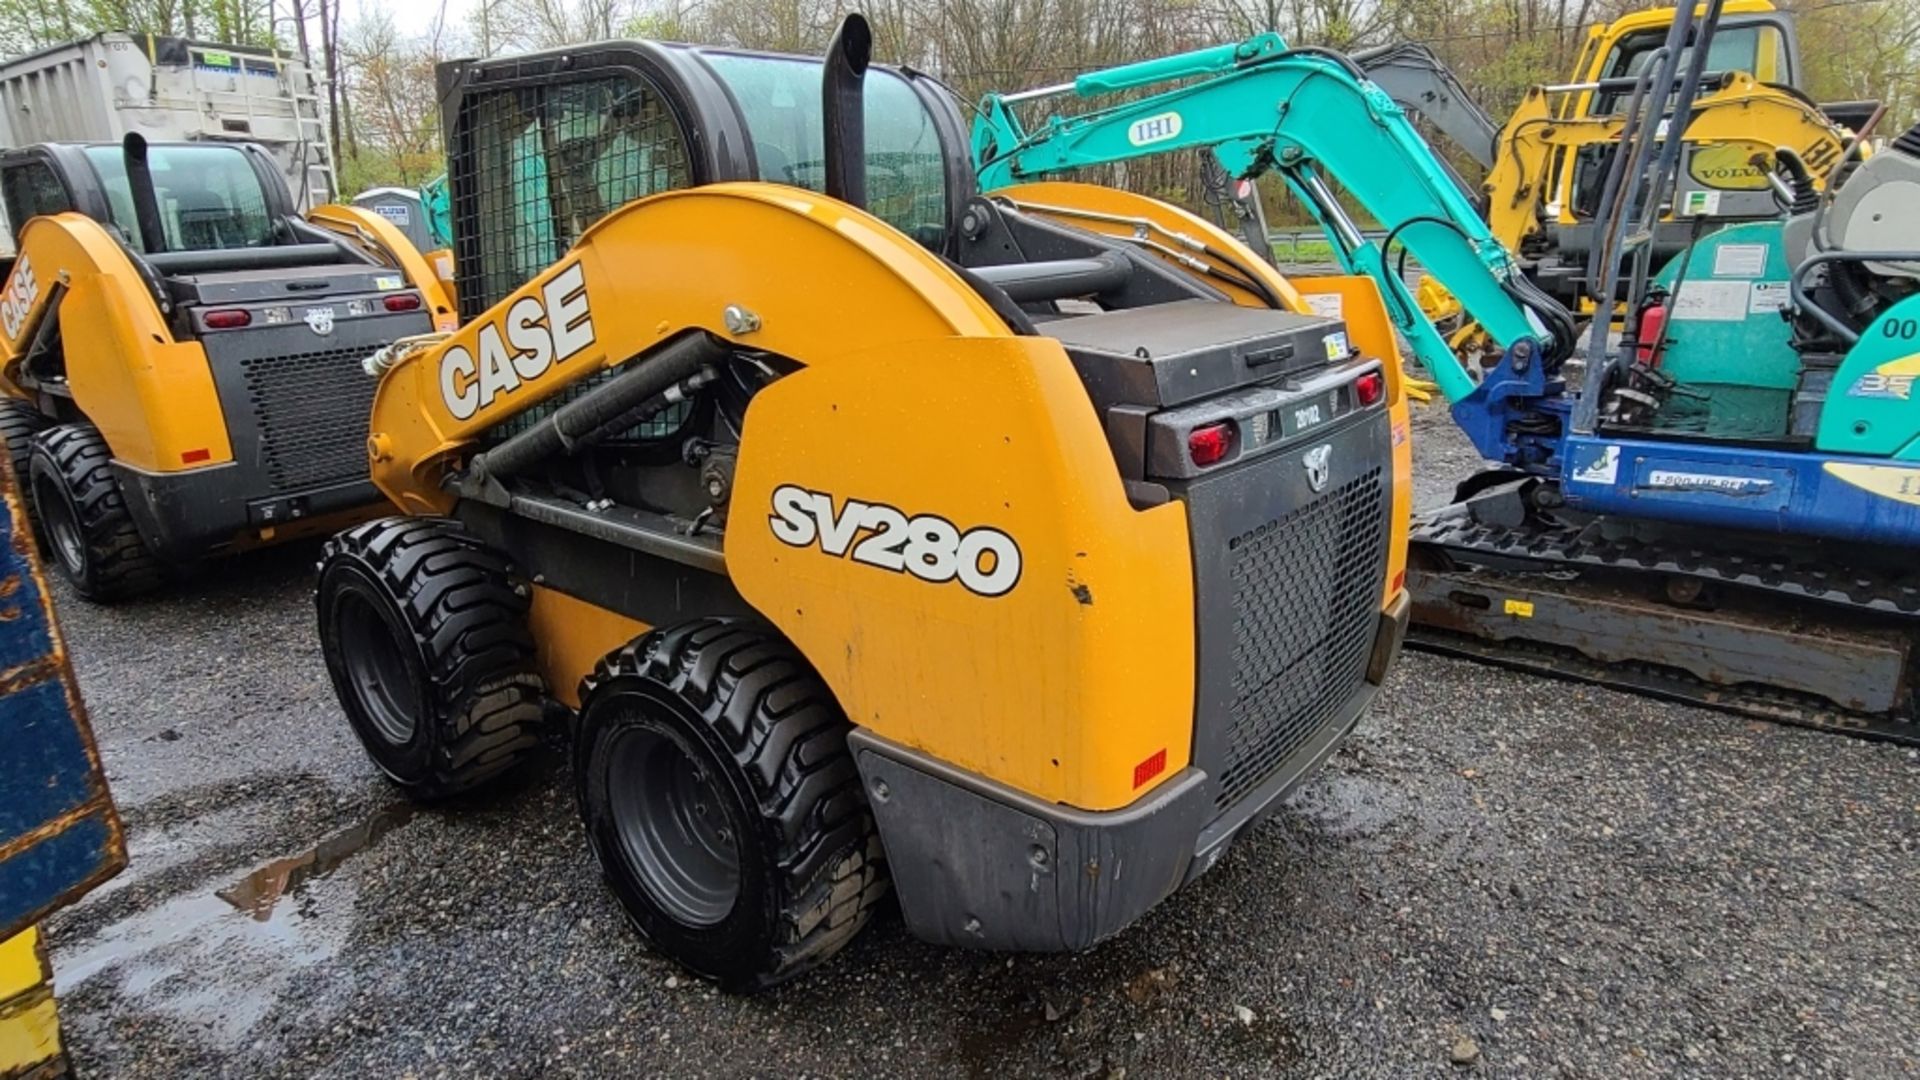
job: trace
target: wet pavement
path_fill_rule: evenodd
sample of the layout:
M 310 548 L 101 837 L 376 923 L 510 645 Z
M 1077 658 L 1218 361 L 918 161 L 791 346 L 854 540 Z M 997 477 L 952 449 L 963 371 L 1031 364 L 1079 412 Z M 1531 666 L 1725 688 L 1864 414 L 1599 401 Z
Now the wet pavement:
M 1246 838 L 1212 873 L 1117 939 L 1082 957 L 985 956 L 922 946 L 887 912 L 825 971 L 757 999 L 725 998 L 649 953 L 624 924 L 581 838 L 563 765 L 552 754 L 508 790 L 466 804 L 414 811 L 380 781 L 341 720 L 317 652 L 310 601 L 311 547 L 238 559 L 169 596 L 106 610 L 60 595 L 60 608 L 131 842 L 132 868 L 50 925 L 70 1050 L 83 1075 L 105 1077 L 700 1075 L 1393 1076 L 1920 1075 L 1920 754 L 1428 657 L 1408 656 L 1360 732 L 1284 811 Z M 1423 502 L 1440 499 L 1473 459 L 1437 409 L 1418 420 Z

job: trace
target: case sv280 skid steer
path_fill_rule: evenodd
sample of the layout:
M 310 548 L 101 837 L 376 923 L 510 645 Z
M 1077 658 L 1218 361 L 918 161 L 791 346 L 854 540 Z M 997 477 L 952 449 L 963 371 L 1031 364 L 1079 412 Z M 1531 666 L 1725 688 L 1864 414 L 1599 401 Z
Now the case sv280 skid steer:
M 0 433 L 60 569 L 88 598 L 113 599 L 159 585 L 168 567 L 209 555 L 339 528 L 345 515 L 364 515 L 380 499 L 364 471 L 365 422 L 373 390 L 360 365 L 372 349 L 454 318 L 435 281 L 397 231 L 370 213 L 331 206 L 305 219 L 296 215 L 281 172 L 265 152 L 249 144 L 154 143 L 130 134 L 124 144 L 41 144 L 0 153 L 0 188 L 19 246 L 0 300 Z
M 591 844 L 634 925 L 666 954 L 736 990 L 770 985 L 818 963 L 848 941 L 892 882 L 911 930 L 934 942 L 995 949 L 1078 950 L 1116 933 L 1197 874 L 1326 756 L 1355 723 L 1396 654 L 1407 610 L 1400 570 L 1410 465 L 1391 337 L 1376 292 L 1360 280 L 1343 322 L 1318 316 L 1259 258 L 1195 216 L 1144 198 L 1082 186 L 1163 230 L 1206 239 L 1207 271 L 1182 270 L 1167 247 L 1085 231 L 976 196 L 961 117 L 946 93 L 914 73 L 868 66 L 866 25 L 851 16 L 823 61 L 632 41 L 450 66 L 441 70 L 463 329 L 391 362 L 375 398 L 369 448 L 375 482 L 407 513 L 336 535 L 321 565 L 317 603 L 323 648 L 345 712 L 375 762 L 414 797 L 442 797 L 499 776 L 535 745 L 544 713 L 569 716 L 579 800 Z

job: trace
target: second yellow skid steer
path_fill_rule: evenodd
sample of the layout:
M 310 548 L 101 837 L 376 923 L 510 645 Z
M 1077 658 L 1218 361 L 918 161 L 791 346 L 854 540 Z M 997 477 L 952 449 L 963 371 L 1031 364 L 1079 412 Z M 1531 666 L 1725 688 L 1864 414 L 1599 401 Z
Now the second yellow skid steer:
M 375 763 L 415 798 L 474 790 L 526 758 L 548 716 L 569 716 L 578 799 L 591 846 L 634 925 L 667 955 L 734 990 L 767 986 L 819 964 L 849 940 L 892 884 L 912 932 L 934 942 L 993 949 L 1080 950 L 1116 933 L 1196 876 L 1330 754 L 1363 713 L 1398 650 L 1408 610 L 1402 583 L 1409 458 L 1391 331 L 1368 281 L 1345 281 L 1345 320 L 1318 316 L 1262 259 L 1194 216 L 1142 197 L 1066 183 L 1048 191 L 1057 212 L 1079 204 L 1113 228 L 1094 232 L 975 193 L 960 113 L 932 80 L 867 64 L 866 24 L 852 16 L 822 60 L 642 42 L 615 42 L 442 68 L 462 328 L 391 362 L 374 402 L 369 446 L 374 480 L 404 513 L 335 536 L 318 578 L 319 635 L 344 712 Z
M 365 421 L 374 386 L 361 364 L 375 348 L 453 320 L 437 284 L 398 232 L 371 213 L 332 206 L 310 221 L 295 214 L 281 172 L 264 151 L 249 144 L 150 144 L 133 134 L 122 144 L 51 143 L 0 151 L 0 191 L 19 246 L 0 297 L 0 434 L 59 568 L 82 595 L 111 600 L 158 586 L 172 567 L 212 555 L 334 529 L 378 502 L 364 462 Z

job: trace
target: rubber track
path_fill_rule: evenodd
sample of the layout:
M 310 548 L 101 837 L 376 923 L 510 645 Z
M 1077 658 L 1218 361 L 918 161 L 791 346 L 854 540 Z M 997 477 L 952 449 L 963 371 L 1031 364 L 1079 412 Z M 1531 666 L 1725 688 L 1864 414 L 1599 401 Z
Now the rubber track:
M 1534 521 L 1518 527 L 1476 522 L 1461 508 L 1450 508 L 1414 524 L 1410 539 L 1415 548 L 1429 545 L 1456 562 L 1506 567 L 1517 561 L 1536 571 L 1587 568 L 1688 578 L 1770 595 L 1783 604 L 1810 603 L 1862 616 L 1911 620 L 1920 615 L 1920 577 L 1864 567 L 1838 567 L 1812 562 L 1805 553 L 1780 548 L 1739 550 L 1710 543 L 1679 545 L 1600 536 L 1597 529 Z M 1764 685 L 1712 686 L 1680 670 L 1650 665 L 1608 665 L 1583 656 L 1573 657 L 1536 643 L 1515 647 L 1416 626 L 1409 631 L 1409 646 L 1540 674 L 1572 679 L 1771 721 L 1911 745 L 1920 742 L 1920 729 L 1910 713 L 1873 716 L 1842 709 L 1822 699 Z
M 1551 564 L 1599 567 L 1686 577 L 1842 607 L 1903 616 L 1920 616 L 1920 573 L 1895 574 L 1868 567 L 1841 567 L 1813 561 L 1800 552 L 1744 550 L 1707 544 L 1675 545 L 1598 536 L 1596 530 L 1538 522 L 1515 528 L 1477 522 L 1464 512 L 1445 512 L 1415 523 L 1410 539 L 1414 545 L 1427 544 L 1448 552 Z
M 95 600 L 120 599 L 156 589 L 166 582 L 165 567 L 144 542 L 129 512 L 111 467 L 112 453 L 96 429 L 86 424 L 65 424 L 42 431 L 34 438 L 33 453 L 42 457 L 73 495 L 80 530 L 88 551 L 93 581 L 82 593 Z M 46 520 L 36 504 L 36 516 Z
M 515 585 L 508 560 L 450 520 L 399 516 L 367 522 L 336 535 L 323 548 L 323 562 L 338 556 L 357 556 L 396 598 L 425 658 L 436 715 L 431 720 L 450 736 L 441 738 L 429 797 L 441 797 L 472 789 L 519 764 L 539 743 L 546 689 L 544 680 L 534 672 L 534 646 L 526 624 L 530 601 L 523 585 Z
M 1424 652 L 1470 660 L 1525 673 L 1600 686 L 1745 717 L 1867 739 L 1920 747 L 1920 724 L 1884 716 L 1874 716 L 1841 709 L 1822 698 L 1775 688 L 1711 685 L 1679 669 L 1647 663 L 1607 664 L 1551 645 L 1519 639 L 1495 642 L 1442 630 L 1414 627 L 1408 632 L 1407 646 Z
M 602 684 L 624 677 L 642 677 L 671 687 L 699 712 L 720 738 L 754 794 L 760 816 L 770 827 L 783 919 L 771 960 L 755 985 L 764 989 L 823 963 L 854 937 L 889 890 L 881 844 L 846 737 L 850 727 L 827 688 L 794 649 L 771 630 L 739 620 L 698 619 L 647 635 L 600 661 L 580 687 L 583 702 Z

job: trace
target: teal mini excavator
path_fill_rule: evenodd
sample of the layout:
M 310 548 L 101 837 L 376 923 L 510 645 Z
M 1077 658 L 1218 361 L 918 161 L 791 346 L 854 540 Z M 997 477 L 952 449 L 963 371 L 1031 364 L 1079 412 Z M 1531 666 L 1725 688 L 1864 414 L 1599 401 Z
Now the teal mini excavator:
M 1583 344 L 1568 313 L 1529 284 L 1396 103 L 1344 54 L 1289 46 L 1275 35 L 1081 75 L 1071 83 L 983 99 L 971 142 L 983 189 L 1017 205 L 1021 183 L 1174 150 L 1206 150 L 1236 182 L 1276 173 L 1320 223 L 1342 267 L 1376 279 L 1398 328 L 1448 399 L 1453 417 L 1492 468 L 1460 484 L 1455 501 L 1415 525 L 1411 580 L 1420 643 L 1446 652 L 1792 722 L 1917 743 L 1913 643 L 1920 626 L 1920 399 L 1920 126 L 1868 159 L 1850 148 L 1819 192 L 1808 166 L 1783 147 L 1769 164 L 1786 218 L 1707 233 L 1662 269 L 1650 266 L 1652 225 L 1673 191 L 1680 142 L 1667 138 L 1665 118 L 1687 114 L 1707 80 L 1704 69 L 1722 3 L 1681 11 L 1627 96 L 1627 131 L 1605 164 L 1590 276 L 1634 311 L 1621 341 L 1597 324 Z M 1394 264 L 1397 250 L 1444 284 L 1499 345 L 1499 359 L 1478 376 L 1461 364 L 1422 313 Z M 1365 237 L 1341 200 L 1357 204 L 1386 231 L 1379 243 Z M 1068 99 L 1086 107 L 1024 123 L 1017 112 Z

